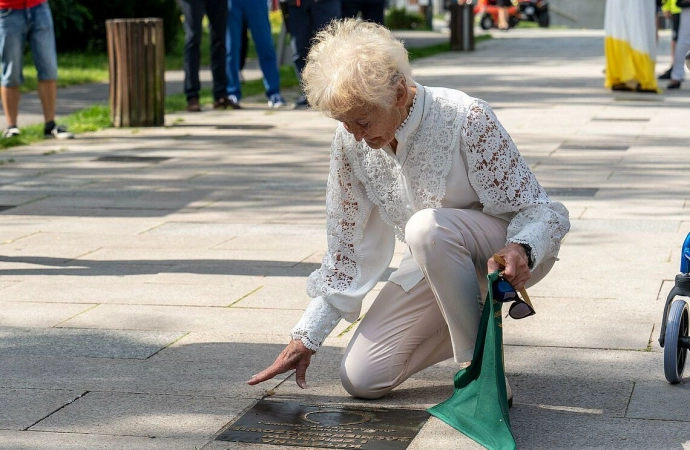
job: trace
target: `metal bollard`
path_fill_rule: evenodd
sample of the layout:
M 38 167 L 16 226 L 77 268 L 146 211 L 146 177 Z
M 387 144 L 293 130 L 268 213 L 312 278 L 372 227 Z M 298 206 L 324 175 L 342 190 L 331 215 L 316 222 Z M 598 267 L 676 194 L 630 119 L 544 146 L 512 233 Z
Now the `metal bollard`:
M 452 2 L 449 6 L 450 12 L 450 32 L 451 30 L 450 44 L 451 50 L 458 51 L 473 51 L 475 46 L 474 43 L 474 7 L 471 0 L 457 0 Z

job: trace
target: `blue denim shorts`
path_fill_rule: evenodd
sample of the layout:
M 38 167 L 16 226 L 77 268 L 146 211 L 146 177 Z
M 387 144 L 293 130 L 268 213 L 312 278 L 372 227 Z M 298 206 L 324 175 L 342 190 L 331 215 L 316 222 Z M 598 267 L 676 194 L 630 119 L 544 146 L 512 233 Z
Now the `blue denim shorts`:
M 3 87 L 15 87 L 21 85 L 24 80 L 22 71 L 23 67 L 23 57 L 25 45 L 28 39 L 39 81 L 57 80 L 57 58 L 52 15 L 47 1 L 32 8 L 16 10 L 10 9 L 0 9 L 0 57 L 2 76 L 1 83 Z

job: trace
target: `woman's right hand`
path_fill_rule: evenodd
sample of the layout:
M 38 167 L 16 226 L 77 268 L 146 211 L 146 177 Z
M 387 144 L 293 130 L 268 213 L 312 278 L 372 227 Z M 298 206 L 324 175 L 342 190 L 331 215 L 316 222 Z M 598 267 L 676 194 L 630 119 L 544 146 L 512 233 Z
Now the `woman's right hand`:
M 306 378 L 306 370 L 310 363 L 313 351 L 305 347 L 301 340 L 297 339 L 293 339 L 280 354 L 272 365 L 261 372 L 253 376 L 247 383 L 250 385 L 255 385 L 264 381 L 271 379 L 277 375 L 284 373 L 290 370 L 296 370 L 296 382 L 299 387 L 303 389 L 307 389 Z

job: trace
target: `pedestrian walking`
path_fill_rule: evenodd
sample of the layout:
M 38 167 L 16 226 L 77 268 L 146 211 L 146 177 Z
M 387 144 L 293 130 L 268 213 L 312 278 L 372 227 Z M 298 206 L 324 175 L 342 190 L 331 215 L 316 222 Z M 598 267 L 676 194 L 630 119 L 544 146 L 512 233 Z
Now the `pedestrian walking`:
M 24 82 L 23 73 L 23 61 L 25 46 L 28 41 L 37 72 L 38 82 L 38 92 L 44 117 L 44 134 L 45 138 L 70 139 L 75 136 L 64 126 L 55 124 L 55 114 L 57 99 L 57 55 L 52 15 L 48 0 L 0 0 L 0 57 L 2 69 L 2 84 L 0 91 L 7 126 L 2 134 L 3 138 L 17 137 L 21 133 L 18 127 L 18 111 L 20 100 L 20 85 Z

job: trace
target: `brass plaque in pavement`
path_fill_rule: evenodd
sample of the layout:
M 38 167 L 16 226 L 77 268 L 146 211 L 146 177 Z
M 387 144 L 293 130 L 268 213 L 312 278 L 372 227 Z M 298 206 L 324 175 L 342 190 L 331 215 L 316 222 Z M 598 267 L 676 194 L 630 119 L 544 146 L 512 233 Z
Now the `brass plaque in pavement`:
M 399 450 L 406 449 L 430 415 L 422 410 L 390 409 L 379 409 L 350 406 L 307 405 L 296 402 L 282 402 L 262 400 L 220 434 L 215 440 L 234 442 L 310 447 L 329 449 Z

